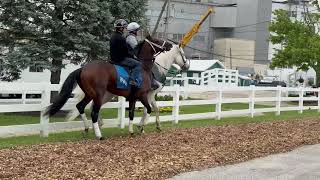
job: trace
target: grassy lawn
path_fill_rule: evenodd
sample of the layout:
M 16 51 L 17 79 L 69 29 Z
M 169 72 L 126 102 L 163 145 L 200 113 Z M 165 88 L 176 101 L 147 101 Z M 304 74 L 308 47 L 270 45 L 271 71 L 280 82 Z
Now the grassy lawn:
M 186 128 L 206 126 L 223 125 L 233 124 L 252 123 L 264 122 L 280 120 L 299 120 L 310 117 L 319 118 L 319 113 L 314 110 L 308 110 L 301 114 L 296 111 L 282 112 L 280 116 L 277 116 L 273 113 L 266 113 L 265 115 L 252 118 L 248 117 L 241 117 L 223 118 L 220 120 L 207 119 L 207 120 L 184 121 L 180 121 L 179 124 L 175 125 L 170 122 L 162 123 L 163 131 L 173 128 Z M 51 134 L 50 133 L 49 138 L 40 138 L 39 135 L 27 136 L 22 137 L 2 138 L 0 141 L 0 148 L 6 148 L 21 145 L 28 145 L 44 143 L 53 142 L 81 141 L 83 138 L 81 131 L 73 131 L 75 132 L 70 132 Z M 103 136 L 110 137 L 127 136 L 128 132 L 127 128 L 123 129 L 117 128 L 106 128 L 102 130 Z M 149 124 L 146 129 L 146 133 L 155 132 L 155 124 Z M 90 134 L 89 138 L 93 140 L 94 136 L 92 130 L 90 130 Z
M 40 122 L 40 113 L 32 113 L 32 115 L 28 114 L 22 115 L 18 115 L 14 113 L 5 113 L 1 114 L 0 112 L 0 126 L 16 125 L 27 124 L 36 124 Z M 215 105 L 198 105 L 194 106 L 180 106 L 180 112 L 181 114 L 185 114 L 202 113 L 215 111 Z M 232 104 L 224 104 L 222 105 L 222 109 L 223 111 L 240 109 L 248 109 L 248 104 L 242 103 L 234 103 Z M 102 116 L 105 119 L 117 118 L 117 109 L 104 109 L 100 111 Z M 65 119 L 61 116 L 57 117 L 50 118 L 50 122 L 63 122 L 64 120 Z M 137 117 L 142 116 L 143 112 L 139 111 L 134 115 Z M 169 115 L 173 113 L 171 112 L 163 112 L 159 114 L 162 115 Z M 255 108 L 259 108 L 268 107 L 270 106 L 256 105 L 255 104 Z M 86 109 L 86 113 L 89 118 L 90 116 L 90 111 Z M 126 111 L 126 117 L 128 117 L 128 113 Z M 151 114 L 154 115 L 154 113 Z

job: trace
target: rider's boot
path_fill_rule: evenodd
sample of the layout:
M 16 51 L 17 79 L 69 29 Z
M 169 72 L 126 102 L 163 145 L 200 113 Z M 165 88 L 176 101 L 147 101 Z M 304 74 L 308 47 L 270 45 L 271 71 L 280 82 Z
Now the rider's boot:
M 150 79 L 151 81 L 151 87 L 154 91 L 155 90 L 159 88 L 159 85 L 154 78 L 152 74 L 151 75 Z
M 151 89 L 154 90 L 158 89 L 160 87 L 156 80 L 155 81 L 154 75 L 151 71 L 150 73 L 150 77 L 151 85 Z

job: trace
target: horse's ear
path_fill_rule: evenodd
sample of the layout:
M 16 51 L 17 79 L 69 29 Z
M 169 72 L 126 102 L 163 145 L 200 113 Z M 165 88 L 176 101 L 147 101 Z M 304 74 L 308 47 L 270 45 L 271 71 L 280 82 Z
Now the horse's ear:
M 149 31 L 146 31 L 145 36 L 146 39 L 151 39 L 151 35 Z

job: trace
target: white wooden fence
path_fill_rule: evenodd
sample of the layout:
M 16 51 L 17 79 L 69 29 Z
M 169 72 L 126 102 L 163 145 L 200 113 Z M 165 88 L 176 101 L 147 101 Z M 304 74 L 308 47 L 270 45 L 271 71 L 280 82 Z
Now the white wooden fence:
M 234 87 L 230 88 L 224 87 L 200 86 L 196 87 L 183 87 L 175 86 L 173 87 L 165 87 L 161 92 L 171 93 L 173 97 L 173 101 L 159 101 L 158 105 L 162 107 L 167 106 L 173 107 L 172 115 L 160 116 L 161 121 L 170 121 L 177 123 L 181 120 L 190 120 L 214 118 L 218 120 L 222 117 L 230 116 L 247 115 L 254 117 L 257 113 L 268 112 L 274 112 L 278 115 L 283 111 L 291 111 L 296 110 L 301 113 L 306 109 L 315 109 L 320 110 L 320 97 L 315 96 L 311 97 L 303 97 L 304 91 L 320 93 L 320 89 L 304 88 L 267 87 L 257 87 L 253 86 L 247 87 Z M 0 137 L 40 133 L 40 136 L 47 137 L 50 132 L 69 131 L 84 128 L 81 121 L 49 123 L 49 119 L 45 118 L 42 114 L 44 110 L 49 104 L 51 91 L 59 90 L 60 85 L 56 85 L 36 83 L 0 83 L 0 94 L 11 93 L 18 93 L 22 94 L 22 98 L 20 102 L 9 100 L 0 102 L 0 113 L 11 112 L 24 112 L 39 111 L 39 124 L 18 125 L 8 126 L 0 126 Z M 111 102 L 104 105 L 103 108 L 118 108 L 118 115 L 116 119 L 104 119 L 104 127 L 119 127 L 124 128 L 128 122 L 128 118 L 125 118 L 125 109 L 128 105 L 124 98 L 120 97 L 118 102 Z M 202 105 L 215 106 L 212 112 L 191 114 L 179 114 L 179 106 Z M 215 98 L 202 100 L 179 100 L 179 96 L 181 92 L 196 93 L 201 93 L 216 92 Z M 248 103 L 248 109 L 222 111 L 222 104 L 229 103 Z M 223 95 L 228 92 L 241 92 L 241 91 L 249 93 L 248 97 L 234 98 L 225 98 Z M 269 91 L 276 92 L 276 96 L 272 97 L 255 97 L 258 91 Z M 255 108 L 255 104 L 260 102 L 275 102 L 275 106 L 266 108 Z M 69 110 L 75 108 L 75 100 L 71 98 L 63 108 L 63 110 Z M 280 102 L 295 101 L 299 102 L 297 106 L 291 107 L 282 107 Z M 41 94 L 41 99 L 36 100 L 32 99 L 27 99 L 26 95 L 31 93 L 37 93 Z M 299 92 L 299 97 L 286 97 L 282 95 L 289 91 L 295 91 Z M 304 101 L 316 101 L 318 106 L 304 106 Z M 139 123 L 140 117 L 134 118 L 134 123 Z M 151 117 L 148 122 L 154 122 L 155 118 Z M 137 107 L 142 107 L 142 103 L 137 103 Z

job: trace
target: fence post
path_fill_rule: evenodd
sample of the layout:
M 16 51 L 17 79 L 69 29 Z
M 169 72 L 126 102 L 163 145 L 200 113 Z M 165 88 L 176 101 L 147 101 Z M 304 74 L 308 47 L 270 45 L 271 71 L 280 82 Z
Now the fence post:
M 235 85 L 238 86 L 239 86 L 239 74 L 237 69 L 235 72 Z
M 303 87 L 300 87 L 299 90 L 299 113 L 302 114 L 303 112 L 303 96 L 304 94 Z
M 120 128 L 124 129 L 125 127 L 125 110 L 126 110 L 125 106 L 126 102 L 124 97 L 120 96 L 118 96 L 118 101 L 119 105 L 118 110 L 118 114 L 119 124 Z
M 221 115 L 222 99 L 222 90 L 221 86 L 218 87 L 217 96 L 216 111 L 216 116 L 219 121 L 221 119 Z
M 189 78 L 188 77 L 184 77 L 184 88 L 188 88 L 189 86 Z M 188 93 L 189 92 L 185 91 L 183 93 L 183 99 L 187 99 L 188 97 Z
M 255 98 L 255 87 L 254 85 L 250 85 L 250 99 L 249 106 L 250 114 L 252 118 L 254 117 L 254 113 L 256 112 L 254 112 Z
M 277 88 L 276 94 L 277 98 L 276 105 L 276 114 L 277 116 L 280 115 L 281 111 L 281 94 L 282 96 L 281 89 L 282 91 L 281 86 L 278 85 Z
M 320 87 L 319 87 L 317 92 L 318 98 L 318 112 L 320 112 Z
M 44 113 L 46 109 L 50 104 L 50 100 L 51 92 L 50 87 L 49 87 L 51 84 L 44 83 L 43 90 L 41 94 L 41 102 L 43 109 L 40 114 L 40 127 L 41 125 L 40 132 L 40 136 L 43 137 L 48 137 L 49 135 L 49 116 L 44 116 Z
M 25 82 L 23 82 L 21 83 L 22 95 L 22 103 L 25 104 L 26 104 L 26 92 L 27 90 Z
M 175 91 L 173 97 L 173 112 L 172 110 L 174 120 L 173 123 L 178 124 L 179 118 L 179 104 L 180 90 L 180 86 L 178 85 L 173 86 L 175 87 Z

